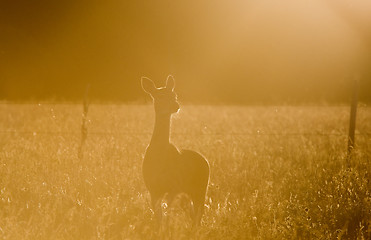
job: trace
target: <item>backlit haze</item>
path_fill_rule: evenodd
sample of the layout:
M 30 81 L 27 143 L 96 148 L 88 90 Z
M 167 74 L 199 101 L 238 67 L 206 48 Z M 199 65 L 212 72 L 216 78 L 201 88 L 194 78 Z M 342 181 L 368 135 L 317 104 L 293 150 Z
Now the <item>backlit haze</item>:
M 147 76 L 161 86 L 169 73 L 175 76 L 179 98 L 185 102 L 246 104 L 267 103 L 322 102 L 343 103 L 348 101 L 354 76 L 361 76 L 361 101 L 371 102 L 370 66 L 371 42 L 371 2 L 366 0 L 313 0 L 309 1 L 285 0 L 281 1 L 265 0 L 241 0 L 223 1 L 219 0 L 159 1 L 92 1 L 0 0 L 0 100 L 47 100 L 51 99 L 73 101 L 82 99 L 87 84 L 91 83 L 91 98 L 97 101 L 141 101 L 146 97 L 140 87 L 140 76 Z

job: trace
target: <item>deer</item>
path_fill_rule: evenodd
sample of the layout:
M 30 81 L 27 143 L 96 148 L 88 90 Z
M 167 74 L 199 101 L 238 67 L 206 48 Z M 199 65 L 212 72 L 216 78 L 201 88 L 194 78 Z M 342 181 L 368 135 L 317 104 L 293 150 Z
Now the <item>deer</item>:
M 195 226 L 200 225 L 203 213 L 204 203 L 209 181 L 209 173 L 210 169 L 209 164 L 205 157 L 199 153 L 191 150 L 179 150 L 170 140 L 171 115 L 180 111 L 180 106 L 177 99 L 177 95 L 174 91 L 175 85 L 175 81 L 172 75 L 168 75 L 166 83 L 166 87 L 157 88 L 152 80 L 146 77 L 141 78 L 142 89 L 152 97 L 155 113 L 155 119 L 152 137 L 144 155 L 142 166 L 142 172 L 145 185 L 150 194 L 152 208 L 159 222 L 161 222 L 162 214 L 161 202 L 166 198 L 170 207 L 175 197 L 181 194 L 187 194 L 190 200 L 192 221 Z

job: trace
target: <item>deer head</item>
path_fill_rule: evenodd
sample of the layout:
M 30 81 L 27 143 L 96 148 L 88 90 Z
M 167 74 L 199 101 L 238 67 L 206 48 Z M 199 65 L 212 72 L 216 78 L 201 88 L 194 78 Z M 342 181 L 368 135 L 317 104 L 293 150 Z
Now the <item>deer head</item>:
M 173 76 L 169 75 L 167 79 L 166 85 L 165 87 L 157 88 L 152 80 L 146 77 L 141 77 L 141 83 L 143 90 L 151 96 L 153 100 L 156 113 L 161 114 L 170 114 L 178 112 L 179 108 L 179 104 L 177 100 L 177 96 L 174 91 L 175 85 L 175 81 Z

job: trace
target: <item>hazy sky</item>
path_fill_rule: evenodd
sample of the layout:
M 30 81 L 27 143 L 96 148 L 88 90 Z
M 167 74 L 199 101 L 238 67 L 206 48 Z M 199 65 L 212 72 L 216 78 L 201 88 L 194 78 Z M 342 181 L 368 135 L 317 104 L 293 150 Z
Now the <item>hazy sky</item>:
M 92 83 L 93 95 L 105 99 L 132 99 L 141 96 L 139 78 L 144 75 L 153 79 L 160 84 L 165 81 L 167 74 L 173 74 L 177 81 L 177 87 L 186 99 L 218 100 L 231 98 L 235 101 L 251 101 L 265 99 L 286 99 L 305 96 L 309 99 L 323 96 L 335 99 L 346 92 L 353 74 L 359 72 L 367 76 L 365 64 L 369 64 L 371 36 L 371 1 L 363 0 L 313 0 L 309 1 L 287 0 L 280 1 L 268 0 L 239 0 L 223 1 L 219 0 L 159 1 L 94 1 L 0 0 L 0 98 L 29 97 L 52 97 L 79 98 L 87 82 Z M 365 77 L 364 85 L 370 88 L 370 80 Z

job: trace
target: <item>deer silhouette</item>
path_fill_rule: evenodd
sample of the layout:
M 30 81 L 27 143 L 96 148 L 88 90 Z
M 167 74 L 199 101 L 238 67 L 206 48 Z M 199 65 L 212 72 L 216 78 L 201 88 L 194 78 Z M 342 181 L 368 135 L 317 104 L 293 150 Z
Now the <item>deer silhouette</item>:
M 185 193 L 190 197 L 193 207 L 191 216 L 195 224 L 199 225 L 202 217 L 204 204 L 209 178 L 209 163 L 202 155 L 194 151 L 188 150 L 178 150 L 170 141 L 170 135 L 171 115 L 179 111 L 180 107 L 178 102 L 176 93 L 174 92 L 175 80 L 171 75 L 167 77 L 166 87 L 156 88 L 154 82 L 148 78 L 142 77 L 141 82 L 143 90 L 151 96 L 153 100 L 155 112 L 155 121 L 153 133 L 151 140 L 146 150 L 142 167 L 144 182 L 150 194 L 152 207 L 157 217 L 161 220 L 162 214 L 161 203 L 165 196 L 169 205 L 171 204 L 174 199 L 178 194 Z

